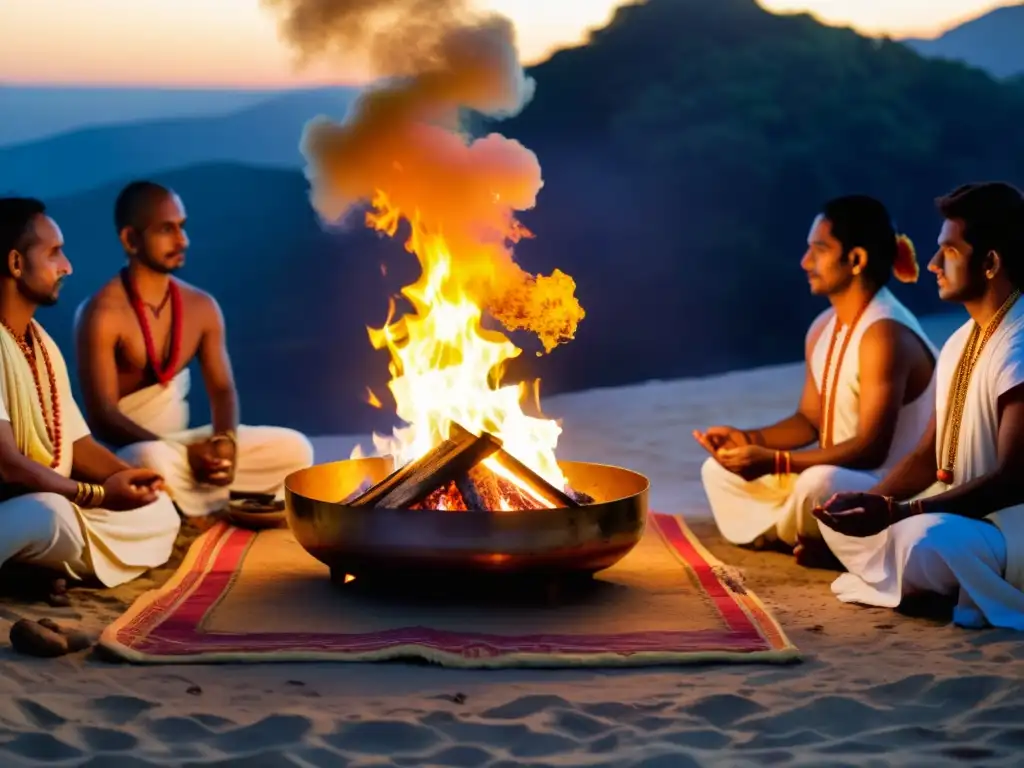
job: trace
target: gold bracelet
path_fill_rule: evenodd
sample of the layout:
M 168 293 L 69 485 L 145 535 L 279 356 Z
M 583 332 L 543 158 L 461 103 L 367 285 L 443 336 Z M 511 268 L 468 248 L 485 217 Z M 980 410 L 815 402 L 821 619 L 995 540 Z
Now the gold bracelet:
M 91 508 L 99 505 L 104 498 L 105 492 L 102 486 L 94 484 L 77 482 L 77 491 L 73 503 L 82 508 Z
M 214 443 L 226 440 L 230 441 L 235 448 L 237 448 L 237 437 L 234 430 L 229 429 L 222 432 L 216 433 L 210 438 L 210 442 Z
M 784 455 L 784 473 L 787 475 L 792 473 L 791 468 L 791 451 L 785 451 L 783 455 Z

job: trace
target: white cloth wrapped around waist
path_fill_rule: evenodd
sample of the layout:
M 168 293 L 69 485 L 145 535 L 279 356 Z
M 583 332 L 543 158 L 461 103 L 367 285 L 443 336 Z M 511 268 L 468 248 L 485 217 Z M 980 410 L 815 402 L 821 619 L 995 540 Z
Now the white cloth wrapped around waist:
M 173 440 L 188 429 L 190 414 L 188 402 L 191 381 L 189 368 L 181 371 L 166 385 L 157 383 L 121 398 L 118 403 L 118 410 L 137 424 L 162 437 Z
M 136 443 L 122 448 L 117 454 L 127 462 L 152 469 L 164 477 L 169 493 L 183 513 L 189 517 L 209 514 L 223 507 L 228 502 L 229 488 L 196 482 L 189 464 L 186 445 L 208 438 L 213 432 L 210 424 L 189 429 L 189 410 L 187 400 L 190 387 L 190 372 L 185 368 L 166 385 L 154 384 L 119 400 L 120 411 L 140 426 L 160 436 L 162 440 Z M 245 492 L 268 493 L 283 499 L 284 479 L 293 472 L 311 465 L 313 461 L 313 447 L 303 435 L 293 430 L 279 427 L 239 425 L 237 436 L 237 461 L 232 489 Z

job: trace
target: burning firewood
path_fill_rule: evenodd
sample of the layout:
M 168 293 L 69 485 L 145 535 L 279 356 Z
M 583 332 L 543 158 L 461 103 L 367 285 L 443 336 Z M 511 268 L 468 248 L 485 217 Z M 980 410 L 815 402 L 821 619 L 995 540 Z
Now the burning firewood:
M 456 480 L 456 486 L 463 499 L 466 509 L 472 511 L 521 510 L 528 510 L 550 508 L 525 493 L 514 484 L 497 475 L 482 463 L 477 465 L 464 475 Z
M 408 508 L 422 501 L 438 488 L 445 486 L 462 476 L 478 463 L 500 449 L 501 442 L 486 432 L 478 437 L 460 427 L 456 431 L 454 423 L 449 439 L 444 441 L 422 457 L 400 468 L 347 504 L 354 507 L 371 507 L 395 509 Z
M 553 485 L 502 448 L 495 452 L 489 459 L 500 467 L 500 474 L 515 477 L 515 483 L 509 482 L 510 486 L 516 483 L 522 486 L 523 496 L 532 497 L 535 508 L 561 508 L 582 506 L 575 499 Z M 450 433 L 453 437 L 459 434 L 462 440 L 468 432 L 458 424 L 452 423 Z
M 379 482 L 369 487 L 361 486 L 342 502 L 348 506 L 399 509 L 441 509 L 453 511 L 498 511 L 551 509 L 581 506 L 593 502 L 593 497 L 573 491 L 569 493 L 554 486 L 516 458 L 503 449 L 501 441 L 485 432 L 478 437 L 457 423 L 451 422 L 449 437 L 421 458 L 398 469 Z

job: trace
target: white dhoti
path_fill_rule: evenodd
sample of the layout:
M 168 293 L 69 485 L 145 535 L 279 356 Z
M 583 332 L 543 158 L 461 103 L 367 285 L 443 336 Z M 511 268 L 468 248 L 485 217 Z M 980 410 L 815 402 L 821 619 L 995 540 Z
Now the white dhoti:
M 152 504 L 133 510 L 120 512 L 101 509 L 80 509 L 65 497 L 52 493 L 31 493 L 0 502 L 0 562 L 11 561 L 35 565 L 62 572 L 78 580 L 93 574 L 105 586 L 112 587 L 134 579 L 150 568 L 166 563 L 172 552 L 180 524 L 179 516 L 169 498 L 164 493 Z
M 799 474 L 769 475 L 750 482 L 724 468 L 712 457 L 702 465 L 702 480 L 716 524 L 725 539 L 734 544 L 747 545 L 762 539 L 766 541 L 778 540 L 793 547 L 799 538 L 821 538 L 817 519 L 812 514 L 813 508 L 822 504 L 834 494 L 843 491 L 867 491 L 879 481 L 875 474 L 831 466 L 812 467 Z
M 896 608 L 904 597 L 923 591 L 957 598 L 953 622 L 968 627 L 990 626 L 1024 630 L 1024 504 L 990 513 L 984 521 L 939 512 L 913 516 L 874 536 L 861 538 L 845 536 L 823 526 L 821 534 L 848 571 L 835 581 L 832 588 L 841 601 Z M 954 487 L 984 477 L 999 467 L 998 442 L 1001 396 L 1024 383 L 1024 300 L 1016 302 L 993 334 L 976 362 L 965 396 L 953 480 Z M 937 363 L 935 417 L 939 430 L 936 446 L 936 466 L 944 466 L 949 447 L 943 443 L 950 385 L 974 324 L 968 320 L 944 345 Z M 920 494 L 918 498 L 937 497 L 949 488 L 937 482 Z
M 148 569 L 164 564 L 170 557 L 181 521 L 170 499 L 162 492 L 155 503 L 130 511 L 116 512 L 103 509 L 81 509 L 63 496 L 53 493 L 32 493 L 0 501 L 0 563 L 10 560 L 46 567 L 79 579 L 92 574 L 108 588 L 132 580 Z M 42 354 L 36 360 L 38 380 L 43 382 L 44 395 L 40 404 L 27 361 L 8 332 L 0 332 L 0 420 L 9 421 L 20 452 L 43 466 L 51 466 L 56 449 L 50 440 L 43 415 L 50 401 Z M 53 469 L 63 477 L 71 477 L 75 443 L 91 434 L 73 397 L 65 361 L 51 337 L 36 323 L 39 341 L 45 345 L 54 370 L 54 379 L 62 406 L 59 426 L 62 433 L 60 460 Z
M 235 477 L 230 489 L 196 482 L 188 462 L 186 445 L 205 439 L 213 433 L 210 425 L 187 430 L 189 413 L 187 399 L 190 383 L 188 369 L 184 369 L 166 387 L 157 384 L 123 398 L 119 404 L 120 410 L 139 425 L 161 436 L 164 440 L 135 443 L 122 449 L 117 454 L 132 465 L 147 467 L 161 474 L 175 503 L 186 516 L 204 516 L 227 505 L 230 491 L 273 494 L 277 498 L 284 498 L 284 479 L 293 472 L 311 466 L 314 459 L 312 445 L 304 435 L 292 429 L 267 426 L 242 426 L 238 427 Z
M 937 594 L 957 599 L 953 620 L 958 625 L 975 628 L 988 626 L 1024 630 L 1024 593 L 1006 580 L 1007 542 L 1000 528 L 993 523 L 940 512 L 911 517 L 874 536 L 860 538 L 842 535 L 822 525 L 823 537 L 832 551 L 848 570 L 833 582 L 832 590 L 842 602 L 896 608 L 904 597 L 922 593 Z

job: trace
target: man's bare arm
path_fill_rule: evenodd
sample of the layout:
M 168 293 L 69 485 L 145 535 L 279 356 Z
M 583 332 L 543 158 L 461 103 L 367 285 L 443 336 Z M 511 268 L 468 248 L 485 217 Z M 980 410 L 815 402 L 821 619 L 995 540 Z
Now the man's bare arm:
M 890 496 L 897 500 L 904 500 L 915 496 L 927 489 L 936 481 L 937 464 L 936 459 L 936 447 L 937 431 L 934 413 L 924 434 L 915 449 L 898 463 L 870 492 L 881 495 Z
M 943 493 L 924 499 L 920 505 L 920 512 L 944 512 L 979 519 L 995 511 L 1024 502 L 1024 434 L 1024 383 L 1006 392 L 999 399 L 999 425 L 997 439 L 997 465 L 994 470 L 973 480 L 954 487 Z
M 10 421 L 0 419 L 0 481 L 25 493 L 55 493 L 73 500 L 78 493 L 78 483 L 59 474 L 53 470 L 27 457 L 18 449 Z
M 133 468 L 90 436 L 85 436 L 74 443 L 74 449 L 72 471 L 72 476 L 85 482 L 98 483 L 102 484 L 112 475 L 120 471 Z
M 75 323 L 76 356 L 86 418 L 93 433 L 104 441 L 116 446 L 125 446 L 137 442 L 159 440 L 159 436 L 145 429 L 123 414 L 118 407 L 119 393 L 116 360 L 117 333 L 115 324 L 117 315 L 90 301 L 80 312 Z
M 841 466 L 853 469 L 875 469 L 883 463 L 888 455 L 912 367 L 913 358 L 910 347 L 918 342 L 912 331 L 898 322 L 885 320 L 874 323 L 863 335 L 858 353 L 860 383 L 858 432 L 854 437 L 831 446 L 792 454 L 791 467 L 794 472 L 800 472 L 812 466 L 823 465 Z
M 219 307 L 213 297 L 204 297 L 206 302 L 203 308 L 204 328 L 198 354 L 201 370 L 210 404 L 212 425 L 214 433 L 222 433 L 237 430 L 238 420 L 238 399 L 229 355 L 226 344 L 226 331 L 223 316 Z

